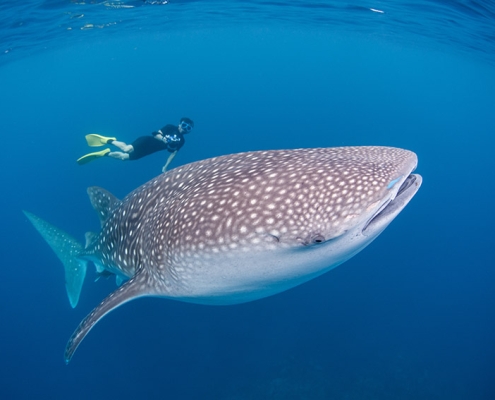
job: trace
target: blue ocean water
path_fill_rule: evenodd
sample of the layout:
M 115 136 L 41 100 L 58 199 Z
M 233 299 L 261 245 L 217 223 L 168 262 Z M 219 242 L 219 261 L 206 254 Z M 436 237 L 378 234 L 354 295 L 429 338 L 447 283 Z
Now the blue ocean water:
M 2 278 L 0 282 L 0 383 L 0 398 L 99 399 L 495 399 L 495 289 L 493 154 L 495 126 L 495 7 L 491 1 L 291 1 L 38 1 L 0 4 L 0 90 L 2 146 Z M 85 231 L 97 231 L 99 222 L 86 196 L 86 187 L 98 185 L 121 197 L 159 173 L 166 157 L 162 152 L 135 162 L 120 162 L 106 158 L 80 167 L 75 160 L 88 151 L 83 135 L 95 132 L 129 141 L 187 115 L 197 124 L 171 167 L 209 157 L 248 150 L 351 145 L 390 145 L 416 151 L 424 184 L 409 205 L 374 243 L 342 266 L 306 284 L 276 296 L 238 306 L 208 307 L 157 299 L 143 299 L 124 305 L 101 321 L 86 338 L 68 367 L 63 363 L 64 344 L 83 317 L 116 287 L 112 280 L 93 281 L 97 275 L 90 269 L 78 308 L 71 309 L 65 293 L 62 264 L 20 211 L 31 211 L 83 241 Z

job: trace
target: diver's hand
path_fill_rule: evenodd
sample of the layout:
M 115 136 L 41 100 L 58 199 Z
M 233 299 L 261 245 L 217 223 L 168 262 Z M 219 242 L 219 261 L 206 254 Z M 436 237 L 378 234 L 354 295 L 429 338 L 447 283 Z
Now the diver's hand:
M 166 172 L 167 168 L 166 164 L 165 166 L 162 167 L 162 173 Z

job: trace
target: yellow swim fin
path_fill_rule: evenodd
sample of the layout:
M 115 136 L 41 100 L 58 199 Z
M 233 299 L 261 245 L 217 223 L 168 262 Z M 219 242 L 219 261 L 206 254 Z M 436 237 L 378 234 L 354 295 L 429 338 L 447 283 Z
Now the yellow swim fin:
M 106 155 L 110 152 L 110 149 L 106 148 L 106 149 L 100 151 L 87 154 L 79 158 L 77 161 L 78 164 L 81 165 L 88 163 L 98 158 L 104 157 Z
M 90 147 L 96 147 L 103 146 L 107 144 L 111 141 L 116 140 L 116 138 L 114 137 L 106 137 L 101 135 L 95 134 L 89 134 L 85 136 L 87 143 Z

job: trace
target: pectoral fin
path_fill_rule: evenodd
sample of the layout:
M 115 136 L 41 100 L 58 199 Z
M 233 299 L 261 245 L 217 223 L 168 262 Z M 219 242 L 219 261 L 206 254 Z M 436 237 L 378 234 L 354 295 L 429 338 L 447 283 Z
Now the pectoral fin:
M 147 275 L 141 268 L 135 276 L 113 292 L 108 296 L 80 323 L 78 327 L 72 335 L 67 344 L 65 351 L 65 362 L 68 364 L 77 348 L 85 337 L 98 321 L 111 311 L 128 302 L 137 298 L 151 295 L 149 288 Z

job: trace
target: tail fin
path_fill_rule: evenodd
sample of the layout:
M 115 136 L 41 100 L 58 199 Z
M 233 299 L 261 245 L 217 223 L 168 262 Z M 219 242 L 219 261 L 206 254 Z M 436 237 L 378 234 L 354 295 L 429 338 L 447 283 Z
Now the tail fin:
M 71 305 L 74 309 L 78 302 L 80 294 L 86 273 L 87 265 L 87 261 L 77 258 L 83 250 L 82 245 L 69 235 L 45 221 L 34 215 L 28 212 L 23 211 L 26 216 L 52 249 L 64 265 L 65 271 L 65 283 L 67 294 Z

